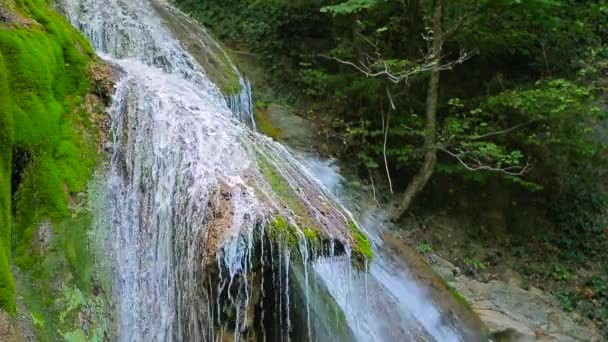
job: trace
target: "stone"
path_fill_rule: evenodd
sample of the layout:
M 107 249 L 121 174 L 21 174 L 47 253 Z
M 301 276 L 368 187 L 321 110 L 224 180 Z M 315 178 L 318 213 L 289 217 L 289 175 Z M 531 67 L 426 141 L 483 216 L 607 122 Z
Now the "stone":
M 315 131 L 311 122 L 295 114 L 290 108 L 274 103 L 273 103 L 268 106 L 267 113 L 269 121 L 281 131 L 281 140 L 289 145 L 305 150 L 308 150 L 312 148 L 315 141 Z
M 434 256 L 433 259 L 434 263 L 432 265 L 433 269 L 445 280 L 449 282 L 454 280 L 456 276 L 459 276 L 461 272 L 460 269 L 445 259 L 438 256 Z
M 450 284 L 458 290 L 469 302 L 474 310 L 485 324 L 496 341 L 591 341 L 602 341 L 602 336 L 598 328 L 590 320 L 564 312 L 555 298 L 533 287 L 530 291 L 521 288 L 511 277 L 509 283 L 497 280 L 493 280 L 487 283 L 483 283 L 465 276 L 456 277 Z
M 507 267 L 500 275 L 500 280 L 507 284 L 511 286 L 520 288 L 525 289 L 527 286 L 525 279 L 517 272 L 512 269 L 508 268 Z
M 51 246 L 52 239 L 53 235 L 53 228 L 52 223 L 48 220 L 44 220 L 38 227 L 35 233 L 34 239 L 32 243 L 34 249 L 37 253 L 44 254 Z
M 494 338 L 498 341 L 536 341 L 536 334 L 530 327 L 523 323 L 519 322 L 500 312 L 491 310 L 481 309 L 476 311 L 482 321 L 484 322 Z
M 0 311 L 0 341 L 14 341 L 16 340 L 15 331 L 10 320 L 10 317 L 8 313 L 4 311 Z

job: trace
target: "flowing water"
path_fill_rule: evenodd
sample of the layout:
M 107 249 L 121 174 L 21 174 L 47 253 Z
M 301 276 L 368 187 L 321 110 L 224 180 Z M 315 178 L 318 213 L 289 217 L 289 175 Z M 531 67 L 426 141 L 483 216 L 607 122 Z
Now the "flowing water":
M 325 179 L 311 161 L 298 159 L 286 148 L 255 132 L 249 83 L 241 77 L 241 92 L 226 97 L 210 80 L 205 70 L 163 23 L 154 6 L 147 0 L 62 0 L 59 5 L 73 23 L 88 37 L 99 54 L 118 66 L 122 73 L 110 112 L 112 121 L 112 146 L 111 165 L 107 185 L 110 196 L 111 237 L 108 242 L 114 270 L 113 295 L 116 306 L 112 341 L 221 341 L 231 336 L 235 339 L 333 341 L 337 340 L 386 341 L 422 340 L 457 341 L 461 339 L 449 322 L 443 322 L 440 310 L 429 301 L 426 294 L 410 280 L 405 270 L 396 268 L 382 252 L 373 225 L 380 220 L 370 219 L 371 224 L 363 224 L 372 238 L 377 256 L 365 272 L 357 272 L 351 262 L 350 214 L 326 188 L 335 188 L 337 175 L 331 172 Z M 307 244 L 305 229 L 297 228 L 297 248 L 290 248 L 287 243 L 274 243 L 265 233 L 275 217 L 284 217 L 292 226 L 302 222 L 302 212 L 309 216 L 331 246 L 316 256 Z M 285 193 L 295 194 L 296 201 Z
M 359 191 L 345 188 L 346 181 L 338 172 L 334 163 L 330 161 L 322 161 L 310 156 L 299 156 L 303 164 L 342 204 L 358 214 L 360 224 L 364 227 L 373 244 L 375 257 L 366 274 L 353 274 L 347 263 L 326 259 L 315 263 L 314 270 L 324 282 L 333 296 L 345 312 L 349 324 L 358 340 L 367 341 L 390 341 L 417 340 L 458 341 L 463 340 L 453 322 L 449 322 L 431 301 L 428 292 L 414 281 L 409 272 L 388 249 L 383 248 L 382 235 L 386 226 L 384 212 L 376 208 L 369 197 Z M 351 199 L 354 190 L 358 199 L 356 204 Z

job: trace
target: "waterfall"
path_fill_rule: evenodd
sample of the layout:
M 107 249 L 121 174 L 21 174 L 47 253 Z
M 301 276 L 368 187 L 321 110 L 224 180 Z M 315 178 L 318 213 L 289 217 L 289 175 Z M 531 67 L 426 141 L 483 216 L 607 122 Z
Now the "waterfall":
M 240 91 L 226 96 L 228 106 L 239 120 L 249 125 L 255 131 L 257 129 L 254 117 L 253 106 L 253 98 L 251 84 L 249 80 L 240 75 L 239 76 Z
M 408 303 L 391 297 L 399 294 L 387 290 L 372 308 L 379 311 L 381 305 L 398 305 L 386 312 L 406 312 L 392 318 L 399 336 L 377 333 L 388 328 L 373 325 L 387 316 L 369 310 L 364 316 L 365 301 L 372 297 L 353 264 L 358 252 L 353 246 L 353 217 L 326 189 L 307 167 L 285 147 L 256 132 L 253 118 L 251 84 L 240 76 L 240 91 L 227 96 L 209 79 L 207 72 L 164 24 L 150 0 L 61 0 L 58 4 L 74 25 L 88 37 L 99 55 L 118 66 L 122 72 L 110 112 L 112 121 L 111 164 L 107 185 L 110 193 L 111 227 L 109 242 L 114 272 L 112 295 L 116 304 L 114 341 L 222 341 L 226 339 L 295 340 L 401 340 L 405 337 L 429 340 L 460 340 L 454 331 L 438 322 L 438 311 L 432 307 L 424 312 L 432 321 L 402 309 Z M 381 276 L 390 276 L 393 271 L 382 264 L 372 264 L 371 271 L 376 284 L 383 285 Z M 271 228 L 289 230 L 287 235 L 275 236 Z M 354 310 L 349 306 L 353 300 L 360 301 Z M 337 287 L 357 290 L 350 294 Z M 371 321 L 362 328 L 362 320 Z M 433 306 L 421 298 L 420 303 Z

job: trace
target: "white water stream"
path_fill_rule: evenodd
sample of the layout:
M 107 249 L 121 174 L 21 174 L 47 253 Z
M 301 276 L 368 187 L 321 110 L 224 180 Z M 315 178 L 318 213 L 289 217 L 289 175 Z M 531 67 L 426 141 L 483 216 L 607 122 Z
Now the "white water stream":
M 345 338 L 331 332 L 333 327 L 313 303 L 325 301 L 309 299 L 309 272 L 314 269 L 316 281 L 321 281 L 342 311 L 353 337 L 361 341 L 402 341 L 415 340 L 460 341 L 460 337 L 450 325 L 442 321 L 440 312 L 404 270 L 398 269 L 382 253 L 378 238 L 374 244 L 377 255 L 366 276 L 359 274 L 351 267 L 348 238 L 334 223 L 348 221 L 350 217 L 324 187 L 335 190 L 337 174 L 329 172 L 331 183 L 313 175 L 321 175 L 309 159 L 307 168 L 284 147 L 251 130 L 251 92 L 249 83 L 242 79 L 243 92 L 227 100 L 208 78 L 204 70 L 164 25 L 148 0 L 64 0 L 59 4 L 74 24 L 89 38 L 97 52 L 121 68 L 123 75 L 118 84 L 111 113 L 113 138 L 111 169 L 108 184 L 111 200 L 111 220 L 110 244 L 115 276 L 112 292 L 116 305 L 113 341 L 221 341 L 228 332 L 216 329 L 227 314 L 233 319 L 236 341 L 257 323 L 249 321 L 260 314 L 248 311 L 248 304 L 258 295 L 252 285 L 257 230 L 279 213 L 282 217 L 293 218 L 297 215 L 280 199 L 259 169 L 260 158 L 269 163 L 298 195 L 327 235 L 346 246 L 346 256 L 320 259 L 308 267 L 306 245 L 300 248 L 304 261 L 302 278 L 305 301 L 304 328 L 296 331 L 293 310 L 303 310 L 292 303 L 290 270 L 294 259 L 289 249 L 274 251 L 270 260 L 279 271 L 272 279 L 280 285 L 273 288 L 279 293 L 265 296 L 274 298 L 276 325 L 282 340 L 306 340 L 315 336 L 320 340 L 332 341 Z M 219 239 L 218 253 L 213 254 L 219 270 L 217 288 L 208 288 L 205 260 L 214 221 L 228 219 Z M 230 203 L 219 219 L 216 210 L 222 203 Z M 325 323 L 326 334 L 310 332 Z M 317 203 L 337 208 L 329 213 Z M 374 241 L 375 231 L 365 224 Z M 228 294 L 228 300 L 220 299 L 218 293 Z

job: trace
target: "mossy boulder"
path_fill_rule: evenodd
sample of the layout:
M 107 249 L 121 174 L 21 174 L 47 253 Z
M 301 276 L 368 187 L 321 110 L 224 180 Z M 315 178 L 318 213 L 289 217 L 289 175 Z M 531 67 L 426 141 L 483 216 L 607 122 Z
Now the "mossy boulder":
M 0 277 L 0 309 L 15 314 L 15 289 L 25 305 L 19 316 L 32 317 L 40 340 L 58 340 L 59 329 L 70 331 L 78 321 L 78 310 L 82 307 L 103 307 L 92 302 L 102 302 L 93 272 L 94 262 L 88 243 L 87 232 L 92 225 L 85 192 L 93 171 L 104 158 L 102 146 L 110 124 L 104 109 L 111 97 L 116 73 L 108 66 L 97 59 L 88 41 L 59 14 L 55 12 L 50 1 L 40 0 L 0 0 Z M 64 297 L 65 288 L 70 288 L 84 296 L 86 304 L 75 306 Z M 17 274 L 18 287 L 14 285 L 13 274 Z M 9 267 L 12 263 L 12 275 Z

